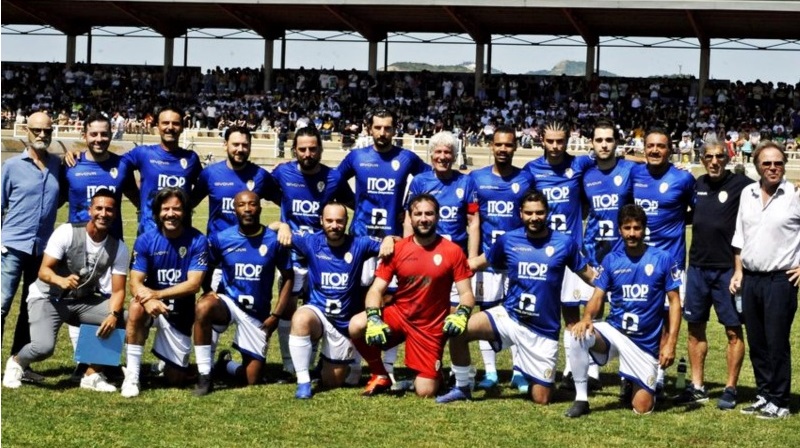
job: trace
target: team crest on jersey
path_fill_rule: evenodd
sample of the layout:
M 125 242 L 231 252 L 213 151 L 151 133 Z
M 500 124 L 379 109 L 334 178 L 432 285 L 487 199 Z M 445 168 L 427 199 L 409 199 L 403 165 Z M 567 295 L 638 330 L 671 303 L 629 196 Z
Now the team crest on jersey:
M 726 191 L 721 191 L 718 196 L 719 201 L 720 203 L 724 203 L 727 201 L 728 197 L 728 195 Z
M 259 247 L 259 253 L 262 257 L 266 255 L 268 251 L 267 245 L 263 244 Z
M 400 167 L 400 163 L 398 160 L 394 160 L 391 162 L 391 166 L 394 171 L 397 171 Z
M 323 192 L 325 188 L 325 182 L 323 181 L 319 181 L 317 185 L 318 192 Z
M 187 253 L 188 252 L 187 247 L 183 246 L 184 247 L 180 247 L 178 251 L 180 258 L 184 258 Z
M 552 246 L 547 246 L 545 249 L 545 253 L 548 257 L 552 257 L 553 256 L 555 252 L 555 248 Z
M 464 189 L 460 188 L 457 188 L 456 191 L 456 195 L 459 199 L 463 199 L 464 193 Z
M 512 192 L 515 194 L 519 193 L 520 187 L 518 183 L 513 183 L 511 186 Z
M 647 379 L 647 383 L 648 387 L 652 388 L 655 386 L 656 380 L 654 376 L 653 375 L 649 375 Z
M 553 369 L 548 368 L 544 370 L 544 375 L 546 379 L 551 379 L 554 377 L 554 373 Z
M 665 194 L 669 187 L 669 186 L 667 182 L 664 182 L 660 184 L 659 188 L 659 192 L 663 194 L 664 192 Z
M 654 266 L 651 264 L 647 264 L 645 267 L 645 273 L 647 276 L 651 276 L 653 274 L 654 270 Z
M 111 168 L 109 172 L 109 174 L 112 178 L 116 179 L 118 175 L 118 171 L 117 168 Z
M 433 258 L 433 261 L 436 266 L 438 266 L 441 264 L 442 260 L 442 256 L 439 254 L 435 254 Z
M 573 170 L 571 168 L 567 168 L 565 171 L 565 176 L 568 178 L 572 178 L 574 174 Z
M 180 164 L 183 169 L 186 169 L 188 165 L 188 161 L 185 158 L 181 158 L 183 159 L 180 159 Z
M 246 182 L 246 186 L 249 191 L 253 191 L 255 186 L 255 182 L 251 179 Z
M 622 176 L 618 175 L 614 177 L 613 181 L 616 186 L 621 186 L 622 182 Z
M 351 264 L 353 259 L 353 257 L 352 253 L 348 251 L 344 255 L 344 259 L 346 263 Z

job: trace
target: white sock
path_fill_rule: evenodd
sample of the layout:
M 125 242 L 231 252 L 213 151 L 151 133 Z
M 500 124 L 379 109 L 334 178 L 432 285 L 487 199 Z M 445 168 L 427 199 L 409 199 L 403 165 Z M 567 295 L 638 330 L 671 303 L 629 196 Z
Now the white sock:
M 595 342 L 595 337 L 593 333 L 586 335 L 586 338 L 582 341 L 575 340 L 570 332 L 565 332 L 565 341 L 572 339 L 567 356 L 571 363 L 573 368 L 572 372 L 574 381 L 576 394 L 575 401 L 588 401 L 588 372 L 590 359 L 589 352 L 589 348 L 593 346 Z
M 470 385 L 470 366 L 461 366 L 453 365 L 451 368 L 454 374 L 456 382 L 456 387 L 465 387 Z
M 598 365 L 590 355 L 590 360 L 588 372 L 588 376 L 593 379 L 599 380 L 600 374 Z
M 309 368 L 313 353 L 312 345 L 310 336 L 302 336 L 290 335 L 288 341 L 289 349 L 294 366 L 298 384 L 309 383 L 310 379 Z
M 565 352 L 567 355 L 565 360 L 565 364 L 563 372 L 563 376 L 567 376 L 568 374 L 572 372 L 571 362 L 570 358 L 568 354 L 570 350 L 572 343 L 573 337 L 569 329 L 565 329 L 564 334 L 563 343 Z
M 383 363 L 386 370 L 389 375 L 393 375 L 394 368 L 394 364 L 397 358 L 398 352 L 398 347 L 396 346 L 385 351 L 383 355 Z
M 234 361 L 229 361 L 226 366 L 226 370 L 229 375 L 234 376 L 236 375 L 236 371 L 241 367 L 241 364 Z
M 485 371 L 487 375 L 492 374 L 497 375 L 496 364 L 496 352 L 492 349 L 491 345 L 488 341 L 480 340 L 479 342 L 479 346 L 483 361 L 484 365 Z
M 134 345 L 128 344 L 126 350 L 126 379 L 129 379 L 133 382 L 138 383 L 140 374 L 141 360 L 143 353 L 143 345 Z
M 516 345 L 511 345 L 510 350 L 512 357 L 512 367 L 515 366 L 519 365 L 517 362 L 517 349 Z M 522 376 L 522 374 L 516 370 L 513 370 L 512 378 L 518 376 Z
M 283 369 L 287 372 L 294 373 L 295 369 L 294 365 L 292 363 L 292 359 L 289 348 L 289 337 L 291 326 L 291 320 L 281 319 L 280 318 L 278 326 L 278 335 L 280 348 L 283 364 Z
M 657 384 L 658 385 L 663 387 L 664 383 L 665 371 L 660 367 L 658 367 L 656 382 Z
M 211 345 L 195 345 L 194 349 L 197 366 L 199 375 L 208 375 L 211 373 L 212 363 L 212 349 Z
M 68 325 L 68 331 L 71 342 L 73 347 L 73 351 L 75 351 L 77 347 L 77 344 L 80 331 L 80 328 L 72 325 Z

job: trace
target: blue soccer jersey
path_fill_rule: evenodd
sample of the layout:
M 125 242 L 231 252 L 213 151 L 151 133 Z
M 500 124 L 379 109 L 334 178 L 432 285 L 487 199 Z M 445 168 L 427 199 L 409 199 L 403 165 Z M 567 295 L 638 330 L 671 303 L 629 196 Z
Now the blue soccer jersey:
M 227 162 L 223 161 L 211 165 L 203 169 L 192 191 L 192 202 L 196 204 L 208 195 L 208 220 L 207 231 L 208 235 L 225 230 L 232 226 L 238 225 L 233 202 L 235 195 L 244 190 L 254 191 L 262 199 L 272 200 L 277 197 L 275 184 L 271 175 L 265 170 L 259 166 L 249 162 L 241 169 L 235 170 L 228 167 Z
M 520 215 L 520 202 L 524 194 L 535 186 L 533 179 L 527 171 L 515 167 L 511 175 L 502 178 L 492 172 L 493 166 L 488 166 L 474 171 L 469 174 L 477 188 L 477 199 L 479 208 L 481 236 L 481 253 L 487 253 L 498 237 L 508 231 L 516 229 L 522 226 Z M 494 269 L 490 267 L 490 271 Z
M 160 144 L 155 145 L 137 146 L 122 156 L 128 168 L 139 170 L 141 179 L 140 192 L 141 202 L 138 232 L 139 236 L 149 230 L 156 230 L 157 226 L 152 215 L 152 201 L 159 190 L 165 187 L 180 187 L 189 196 L 192 186 L 200 175 L 202 168 L 199 158 L 195 152 L 180 148 L 172 151 L 166 151 Z M 190 214 L 189 209 L 184 212 Z
M 581 254 L 579 244 L 568 235 L 558 232 L 550 231 L 546 237 L 535 239 L 528 238 L 524 227 L 502 234 L 487 254 L 487 260 L 497 270 L 503 270 L 507 272 L 509 282 L 503 305 L 512 319 L 534 332 L 550 339 L 558 340 L 561 322 L 561 287 L 566 267 L 578 273 L 587 265 Z
M 433 195 L 439 203 L 439 219 L 437 227 L 437 233 L 459 245 L 466 253 L 468 236 L 467 231 L 467 218 L 469 210 L 477 211 L 477 190 L 471 177 L 455 171 L 450 179 L 439 179 L 432 170 L 418 175 L 410 183 L 405 205 L 406 209 L 412 199 L 420 194 L 427 193 Z
M 153 290 L 162 290 L 188 280 L 188 272 L 193 271 L 200 271 L 205 272 L 207 268 L 207 239 L 199 230 L 192 228 L 187 228 L 179 237 L 172 239 L 165 236 L 158 230 L 149 231 L 141 235 L 135 240 L 131 270 L 144 273 L 146 277 L 144 285 Z M 194 319 L 195 302 L 193 296 L 179 299 L 172 299 L 165 301 L 170 310 L 168 319 L 179 331 L 190 336 Z
M 649 247 L 643 255 L 636 258 L 629 256 L 625 250 L 610 253 L 602 262 L 602 270 L 595 280 L 595 286 L 605 292 L 611 309 L 606 321 L 612 326 L 628 336 L 638 347 L 658 358 L 661 334 L 664 320 L 663 314 L 666 292 L 680 288 L 680 273 L 671 255 L 657 248 Z
M 276 269 L 291 269 L 289 251 L 278 243 L 276 233 L 262 226 L 261 232 L 253 236 L 245 236 L 240 233 L 238 225 L 214 234 L 209 235 L 209 263 L 222 271 L 222 277 L 217 291 L 231 298 L 244 312 L 260 321 L 266 320 L 271 312 L 272 293 Z
M 364 261 L 377 255 L 382 242 L 374 237 L 355 237 L 348 235 L 343 245 L 338 247 L 328 245 L 325 234 L 320 232 L 312 234 L 306 233 L 295 234 L 292 241 L 294 248 L 305 256 L 308 263 L 308 275 L 310 294 L 308 304 L 321 310 L 339 332 L 349 338 L 348 327 L 350 318 L 364 309 L 364 288 L 361 284 L 361 276 Z
M 548 218 L 551 229 L 565 233 L 580 241 L 583 234 L 581 195 L 581 180 L 586 170 L 595 165 L 595 160 L 587 156 L 575 156 L 565 153 L 563 162 L 558 165 L 551 165 L 544 156 L 529 162 L 524 167 L 533 177 L 537 188 L 547 197 L 549 209 Z
M 668 252 L 681 270 L 685 270 L 686 250 L 685 228 L 687 217 L 687 209 L 693 202 L 695 183 L 695 178 L 688 172 L 670 165 L 669 169 L 663 174 L 655 178 L 649 172 L 646 165 L 637 165 L 632 169 L 633 179 L 633 190 L 634 202 L 642 207 L 646 213 L 648 218 L 645 241 L 649 245 L 659 248 Z
M 618 224 L 617 220 L 619 209 L 624 205 L 633 202 L 632 186 L 633 186 L 631 171 L 636 164 L 620 158 L 612 169 L 607 171 L 601 170 L 596 166 L 589 168 L 583 176 L 583 192 L 585 200 L 589 207 L 583 243 L 584 252 L 589 262 L 594 266 L 598 266 L 607 254 L 622 247 L 622 241 L 618 232 Z
M 387 152 L 378 152 L 371 146 L 349 152 L 337 169 L 345 180 L 356 177 L 355 195 L 356 199 L 356 208 L 351 226 L 351 234 L 358 236 L 374 236 L 383 237 L 389 235 L 402 236 L 404 213 L 402 206 L 403 199 L 409 175 L 417 175 L 430 169 L 414 152 L 398 147 L 393 147 Z
M 65 175 L 68 187 L 69 216 L 67 220 L 71 223 L 89 222 L 89 209 L 92 197 L 96 191 L 104 188 L 110 190 L 115 195 L 117 206 L 117 218 L 111 227 L 111 235 L 122 239 L 122 220 L 121 209 L 122 193 L 127 183 L 133 181 L 121 157 L 109 152 L 109 158 L 102 162 L 90 161 L 84 156 L 77 160 L 75 166 L 66 168 Z

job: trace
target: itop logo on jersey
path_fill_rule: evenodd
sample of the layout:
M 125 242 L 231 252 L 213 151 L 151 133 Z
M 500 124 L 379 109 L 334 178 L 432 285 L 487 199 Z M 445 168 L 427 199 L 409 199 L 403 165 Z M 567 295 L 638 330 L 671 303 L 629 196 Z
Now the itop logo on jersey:
M 180 283 L 182 276 L 182 269 L 158 269 L 157 272 L 157 279 L 159 283 L 163 284 L 174 285 Z
M 321 285 L 323 288 L 336 289 L 346 289 L 349 279 L 349 273 L 325 272 L 321 272 Z
M 487 212 L 489 215 L 502 216 L 510 216 L 514 210 L 514 202 L 510 201 L 503 201 L 491 200 L 487 202 Z
M 113 186 L 94 185 L 92 186 L 87 186 L 87 199 L 91 199 L 95 194 L 98 190 L 105 189 L 107 189 L 112 192 L 116 192 L 116 188 Z
M 247 281 L 259 280 L 263 267 L 262 265 L 258 265 L 247 263 L 235 263 L 234 268 L 234 273 L 235 279 L 240 280 L 249 280 Z
M 175 176 L 163 174 L 158 174 L 158 185 L 159 189 L 167 187 L 176 187 L 183 188 L 186 182 L 186 178 L 179 176 Z
M 569 201 L 569 187 L 565 186 L 559 187 L 550 187 L 542 189 L 542 193 L 547 197 L 548 203 L 556 203 Z
M 525 279 L 542 280 L 546 280 L 547 273 L 548 269 L 548 265 L 546 263 L 526 262 L 520 262 L 518 265 L 518 274 L 519 278 Z
M 595 210 L 615 210 L 619 208 L 619 196 L 616 194 L 603 194 L 601 195 L 597 195 L 592 197 L 592 205 Z
M 304 200 L 294 199 L 296 200 L 292 200 L 292 212 L 294 215 L 309 216 L 319 216 L 320 203 L 316 201 Z
M 622 301 L 646 301 L 649 291 L 649 285 L 645 284 L 622 284 Z
M 367 180 L 367 189 L 369 193 L 384 194 L 394 194 L 395 186 L 395 179 L 378 178 L 368 177 Z

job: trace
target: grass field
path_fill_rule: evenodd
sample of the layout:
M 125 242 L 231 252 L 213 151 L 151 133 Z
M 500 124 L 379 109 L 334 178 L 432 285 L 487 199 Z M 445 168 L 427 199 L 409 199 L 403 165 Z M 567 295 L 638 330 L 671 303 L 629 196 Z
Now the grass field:
M 562 417 L 573 397 L 567 393 L 556 393 L 554 404 L 544 407 L 532 404 L 507 387 L 491 397 L 476 391 L 474 401 L 443 406 L 413 397 L 382 396 L 366 399 L 359 396 L 359 390 L 348 389 L 320 392 L 310 401 L 294 400 L 295 386 L 271 384 L 249 388 L 225 388 L 201 398 L 192 397 L 191 390 L 162 388 L 157 379 L 144 380 L 142 394 L 136 399 L 124 399 L 118 394 L 103 394 L 84 391 L 66 381 L 74 365 L 66 330 L 62 330 L 54 357 L 32 366 L 48 378 L 44 385 L 26 385 L 16 390 L 2 389 L 2 444 L 9 447 L 34 447 L 155 446 L 159 447 L 278 446 L 568 446 L 604 446 L 800 447 L 800 415 L 781 421 L 763 421 L 737 412 L 721 412 L 714 407 L 725 381 L 724 332 L 713 320 L 709 326 L 710 351 L 706 371 L 706 384 L 712 397 L 708 404 L 695 407 L 674 407 L 666 403 L 658 405 L 654 414 L 640 417 L 617 405 L 618 380 L 611 366 L 603 370 L 604 389 L 590 398 L 593 413 L 576 421 Z M 740 403 L 754 399 L 752 367 L 746 358 L 739 387 Z M 792 413 L 797 415 L 800 331 L 793 331 L 795 376 Z M 129 204 L 125 204 L 126 240 L 131 247 L 135 232 L 135 217 Z M 8 355 L 18 301 L 8 320 L 8 337 L 2 340 L 3 366 Z M 510 356 L 506 352 L 497 357 L 502 381 L 510 379 Z M 269 354 L 270 371 L 279 370 L 280 354 L 274 337 Z M 194 226 L 204 230 L 206 205 L 201 205 Z M 686 356 L 686 332 L 684 324 L 679 341 L 678 356 Z M 264 223 L 277 217 L 276 207 L 265 208 Z M 230 343 L 230 331 L 222 338 L 221 348 Z M 675 367 L 668 370 L 668 383 L 674 381 Z M 145 365 L 155 358 L 146 352 Z M 667 392 L 674 393 L 670 383 Z

